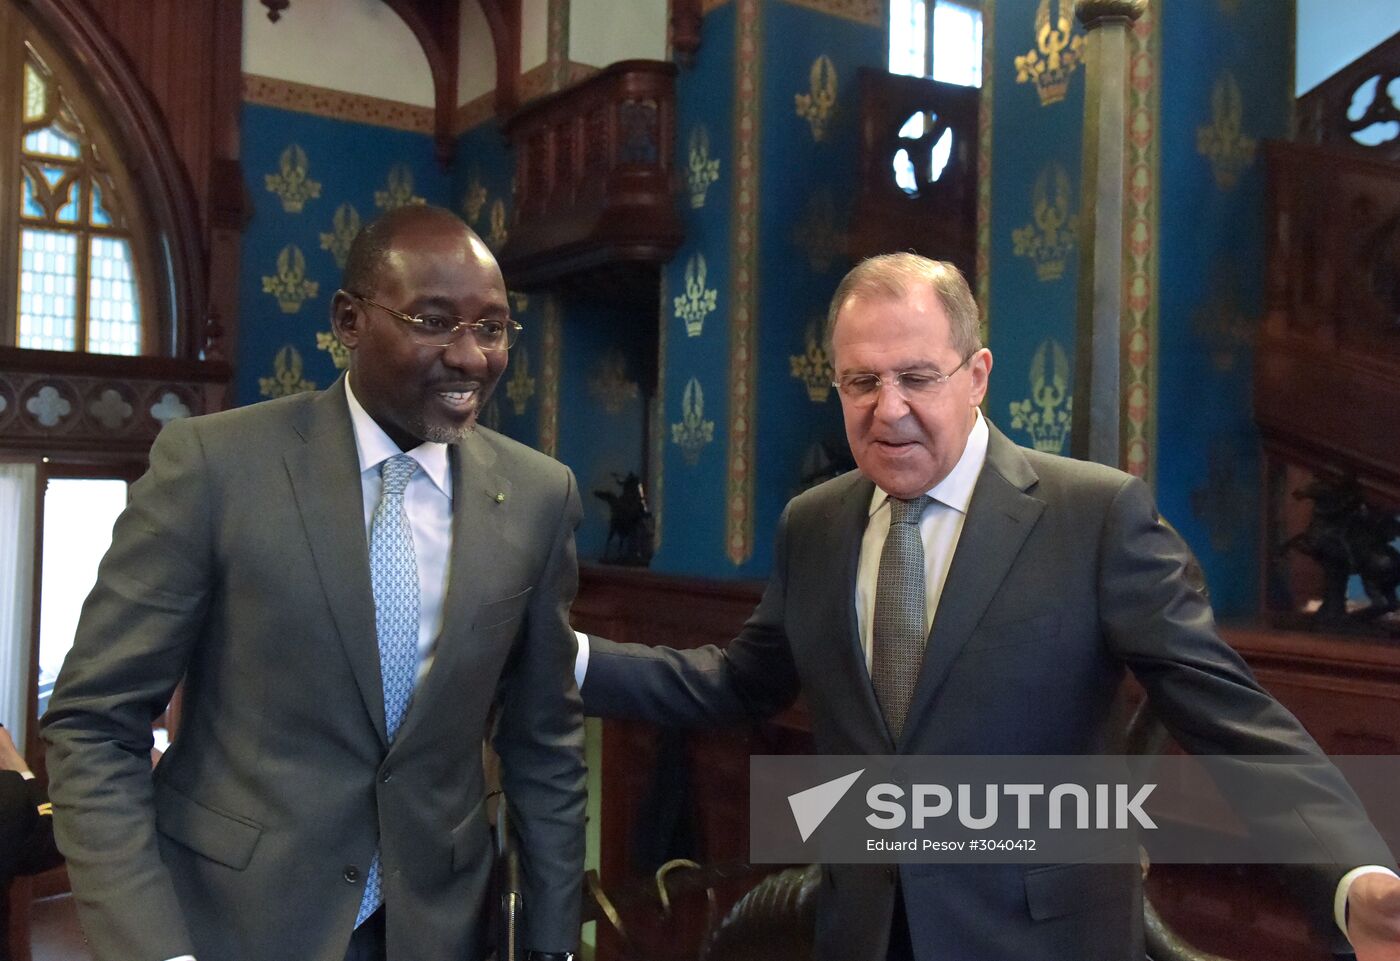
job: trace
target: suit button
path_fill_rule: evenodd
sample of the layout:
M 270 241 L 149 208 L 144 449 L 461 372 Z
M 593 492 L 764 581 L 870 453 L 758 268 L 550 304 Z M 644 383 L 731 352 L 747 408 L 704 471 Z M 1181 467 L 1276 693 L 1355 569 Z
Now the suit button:
M 360 878 L 360 873 L 357 867 L 351 865 L 345 867 L 343 871 L 343 879 L 349 883 L 357 883 Z
M 393 775 L 391 770 L 386 769 L 381 772 L 380 779 L 380 783 L 389 783 L 392 779 Z

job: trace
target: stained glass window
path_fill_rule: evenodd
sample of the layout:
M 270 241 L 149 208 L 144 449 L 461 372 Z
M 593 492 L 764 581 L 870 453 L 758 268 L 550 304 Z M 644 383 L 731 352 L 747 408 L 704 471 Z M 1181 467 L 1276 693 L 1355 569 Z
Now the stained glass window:
M 132 226 L 124 211 L 121 186 L 109 168 L 75 104 L 35 47 L 26 43 L 26 63 L 23 71 L 22 122 L 18 146 L 21 189 L 11 202 L 19 206 L 19 289 L 14 308 L 13 342 L 24 348 L 132 355 L 142 349 L 142 308 L 140 276 L 135 259 Z

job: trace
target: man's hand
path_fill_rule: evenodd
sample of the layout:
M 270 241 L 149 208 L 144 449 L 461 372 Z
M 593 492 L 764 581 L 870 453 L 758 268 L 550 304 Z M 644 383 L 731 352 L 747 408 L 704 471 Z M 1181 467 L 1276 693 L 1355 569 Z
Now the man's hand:
M 1385 873 L 1369 873 L 1356 878 L 1348 894 L 1347 933 L 1356 953 L 1357 961 L 1400 961 L 1400 879 Z
M 29 768 L 25 760 L 18 750 L 8 730 L 0 725 L 0 770 L 16 771 L 22 773 L 28 772 Z

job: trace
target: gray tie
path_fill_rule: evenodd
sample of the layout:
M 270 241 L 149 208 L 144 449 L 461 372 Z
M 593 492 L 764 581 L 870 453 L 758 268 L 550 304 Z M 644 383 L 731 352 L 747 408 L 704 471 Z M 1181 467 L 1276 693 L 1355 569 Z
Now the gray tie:
M 872 631 L 872 682 L 890 731 L 896 740 L 900 737 L 907 717 L 927 638 L 924 551 L 919 529 L 920 517 L 932 498 L 922 495 L 912 500 L 889 499 L 891 514 L 890 528 L 881 555 L 877 578 Z

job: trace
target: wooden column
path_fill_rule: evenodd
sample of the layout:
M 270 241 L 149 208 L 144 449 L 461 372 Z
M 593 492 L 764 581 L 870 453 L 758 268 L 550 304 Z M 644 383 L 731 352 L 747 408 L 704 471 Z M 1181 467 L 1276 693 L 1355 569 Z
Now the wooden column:
M 1072 422 L 1072 455 L 1116 467 L 1121 463 L 1121 318 L 1123 302 L 1123 205 L 1125 157 L 1125 115 L 1128 32 L 1146 8 L 1147 0 L 1079 0 L 1075 11 L 1086 32 L 1086 85 L 1078 287 L 1077 356 Z

